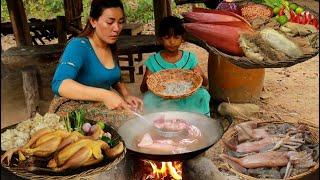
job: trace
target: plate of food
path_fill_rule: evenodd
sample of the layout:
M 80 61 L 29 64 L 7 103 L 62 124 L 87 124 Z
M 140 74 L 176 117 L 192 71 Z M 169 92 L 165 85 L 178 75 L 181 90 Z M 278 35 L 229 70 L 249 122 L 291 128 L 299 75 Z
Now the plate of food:
M 162 70 L 158 72 L 152 74 L 148 77 L 147 82 L 148 89 L 155 94 L 163 98 L 170 99 L 175 99 L 180 98 L 187 97 L 193 94 L 197 89 L 201 87 L 203 81 L 201 76 L 197 74 L 190 70 L 178 69 L 168 69 L 166 70 Z
M 107 171 L 120 162 L 124 157 L 126 150 L 123 141 L 115 129 L 109 125 L 101 121 L 96 122 L 91 120 L 85 119 L 83 110 L 75 110 L 62 119 L 58 115 L 48 113 L 43 116 L 38 114 L 33 118 L 11 126 L 1 129 L 1 161 L 2 169 L 23 178 L 30 179 L 70 179 L 90 176 Z

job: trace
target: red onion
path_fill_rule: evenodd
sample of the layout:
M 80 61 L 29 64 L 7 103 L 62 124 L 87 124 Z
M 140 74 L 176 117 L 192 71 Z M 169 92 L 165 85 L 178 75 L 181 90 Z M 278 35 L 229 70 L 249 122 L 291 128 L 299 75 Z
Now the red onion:
M 239 12 L 240 14 L 239 9 L 236 3 L 223 1 L 220 3 L 219 4 L 216 9 L 220 10 L 224 10 L 233 12 L 239 14 Z
M 99 125 L 95 124 L 91 126 L 90 131 L 92 133 L 93 133 L 97 130 L 98 126 Z
M 85 123 L 82 125 L 82 129 L 85 133 L 89 133 L 91 128 L 91 124 L 89 123 Z

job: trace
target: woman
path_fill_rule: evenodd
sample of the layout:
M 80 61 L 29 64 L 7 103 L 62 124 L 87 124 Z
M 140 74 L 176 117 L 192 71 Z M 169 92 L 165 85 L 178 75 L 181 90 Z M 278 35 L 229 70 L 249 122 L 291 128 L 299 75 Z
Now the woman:
M 124 84 L 120 82 L 121 76 L 119 65 L 117 63 L 117 58 L 114 53 L 115 47 L 115 43 L 121 31 L 125 21 L 123 3 L 119 0 L 92 0 L 90 13 L 88 22 L 83 32 L 77 37 L 70 40 L 67 45 L 62 55 L 51 84 L 54 94 L 71 99 L 75 100 L 96 101 L 103 102 L 108 109 L 141 109 L 143 105 L 142 100 L 136 97 L 130 95 Z M 110 91 L 111 87 L 115 89 L 120 94 Z

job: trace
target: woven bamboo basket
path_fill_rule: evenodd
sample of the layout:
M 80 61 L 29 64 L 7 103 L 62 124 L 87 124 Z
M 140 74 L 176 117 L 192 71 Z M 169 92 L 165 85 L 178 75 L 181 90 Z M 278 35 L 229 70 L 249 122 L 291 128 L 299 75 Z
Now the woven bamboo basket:
M 267 68 L 281 68 L 293 66 L 293 65 L 304 62 L 318 55 L 319 53 L 318 51 L 314 53 L 308 54 L 306 54 L 300 57 L 296 58 L 291 58 L 290 60 L 282 61 L 260 61 L 262 62 L 253 61 L 244 56 L 235 56 L 224 53 L 220 51 L 214 47 L 209 45 L 205 41 L 197 39 L 191 35 L 188 35 L 187 38 L 189 42 L 196 44 L 202 47 L 208 51 L 208 52 L 216 54 L 225 57 L 232 63 L 242 68 L 248 69 Z
M 257 178 L 247 175 L 244 174 L 232 168 L 228 162 L 225 163 L 225 164 L 230 171 L 234 173 L 242 179 L 245 180 L 278 180 L 280 179 L 262 178 Z M 298 124 L 305 125 L 309 128 L 309 130 L 311 133 L 311 137 L 313 141 L 315 144 L 319 143 L 319 128 L 311 125 L 300 122 L 298 122 Z M 297 180 L 302 178 L 310 174 L 315 172 L 319 167 L 319 158 L 316 162 L 316 165 L 312 167 L 307 171 L 291 177 L 287 178 L 287 180 Z M 224 135 L 223 139 L 226 141 L 233 140 L 231 139 L 237 138 L 237 133 L 235 129 L 236 128 L 232 128 Z M 258 127 L 271 123 L 276 124 L 281 124 L 286 123 L 293 124 L 295 123 L 284 121 L 265 121 L 261 122 L 258 122 Z M 226 152 L 227 148 L 224 144 L 221 151 Z
M 208 52 L 216 54 L 227 58 L 233 64 L 246 69 L 267 68 L 280 68 L 289 67 L 306 61 L 318 55 L 319 53 L 319 49 L 315 52 L 314 53 L 306 54 L 300 57 L 296 58 L 292 58 L 288 60 L 278 61 L 260 61 L 262 62 L 253 61 L 244 56 L 235 56 L 227 54 L 206 43 L 204 40 L 199 39 L 192 35 L 192 34 L 188 33 L 186 37 L 187 41 L 198 45 L 202 47 L 208 51 Z M 309 11 L 319 22 L 319 14 L 313 10 L 308 7 L 304 6 L 302 6 L 305 10 Z M 249 1 L 244 0 L 242 4 L 248 3 Z M 295 3 L 299 4 L 298 2 Z
M 197 89 L 201 87 L 202 83 L 203 80 L 201 76 L 197 74 L 190 70 L 178 69 L 168 69 L 166 70 L 162 70 L 158 72 L 152 74 L 148 77 L 147 82 L 148 89 L 155 94 L 163 98 L 168 99 L 175 99 L 187 97 L 193 94 Z M 174 82 L 178 82 L 181 81 L 192 82 L 192 86 L 190 89 L 183 93 L 179 94 L 169 94 L 164 92 L 166 87 L 166 83 Z
M 86 167 L 80 167 L 76 169 L 69 169 L 69 170 L 57 173 L 40 171 L 32 172 L 27 171 L 26 168 L 18 167 L 18 157 L 19 156 L 15 155 L 12 157 L 12 161 L 10 166 L 4 165 L 6 164 L 1 164 L 2 166 L 2 172 L 9 171 L 8 173 L 10 173 L 22 178 L 27 179 L 47 180 L 56 179 L 66 180 L 67 179 L 87 179 L 89 178 L 105 172 L 116 166 L 125 156 L 126 152 L 126 148 L 124 148 L 124 150 L 119 156 L 114 159 L 110 160 L 105 159 L 101 162 L 97 164 Z M 113 138 L 117 138 L 124 143 L 124 142 L 121 137 L 113 127 L 107 125 L 107 129 L 110 134 L 111 134 Z M 1 129 L 1 133 L 5 132 L 7 129 L 11 129 L 16 127 L 17 124 Z M 5 151 L 1 151 L 1 156 L 4 152 Z M 88 121 L 91 122 L 93 121 Z
M 85 118 L 88 119 L 95 121 L 103 121 L 108 124 L 110 125 L 116 130 L 125 122 L 133 117 L 133 114 L 125 110 L 109 110 L 104 104 L 99 102 L 85 101 L 72 100 L 64 97 L 54 97 L 54 98 L 51 102 L 48 112 L 50 113 L 54 113 L 61 117 L 65 116 L 69 113 L 77 109 L 82 109 L 86 112 L 85 114 Z

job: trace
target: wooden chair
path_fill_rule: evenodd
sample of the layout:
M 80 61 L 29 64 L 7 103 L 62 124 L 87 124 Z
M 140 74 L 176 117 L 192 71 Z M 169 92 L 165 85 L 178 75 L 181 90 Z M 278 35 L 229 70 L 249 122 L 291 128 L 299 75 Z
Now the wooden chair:
M 135 72 L 134 62 L 137 61 L 139 62 L 142 61 L 142 53 L 138 53 L 137 56 L 137 58 L 134 58 L 134 54 L 123 54 L 119 55 L 119 61 L 127 61 L 128 63 L 128 65 L 127 66 L 123 65 L 120 66 L 122 70 L 128 70 L 129 72 L 130 82 L 135 82 L 135 76 L 134 78 Z M 131 23 L 129 24 L 124 24 L 123 29 L 120 35 L 128 36 L 134 36 L 141 35 L 141 34 L 143 30 L 143 25 L 138 23 Z M 139 74 L 143 74 L 143 66 L 142 66 L 140 67 L 139 68 Z

